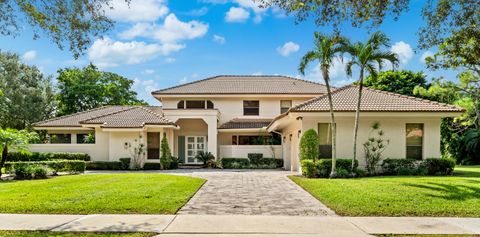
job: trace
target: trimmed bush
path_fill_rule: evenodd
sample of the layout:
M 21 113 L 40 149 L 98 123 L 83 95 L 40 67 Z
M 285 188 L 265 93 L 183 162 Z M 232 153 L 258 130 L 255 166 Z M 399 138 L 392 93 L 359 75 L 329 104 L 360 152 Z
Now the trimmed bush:
M 316 167 L 314 162 L 312 161 L 314 160 L 303 160 L 301 161 L 302 169 L 302 175 L 308 178 L 312 178 L 317 177 L 318 173 L 316 171 Z
M 16 162 L 8 162 L 5 164 L 5 168 L 8 172 L 13 170 L 15 171 L 20 167 L 25 166 L 40 165 L 45 166 L 50 169 L 51 169 L 53 174 L 55 175 L 59 172 L 80 173 L 84 172 L 86 166 L 85 161 L 77 160 L 54 160 L 50 161 L 38 161 Z M 24 168 L 19 168 L 22 169 Z
M 283 159 L 271 158 L 263 158 L 258 161 L 258 164 L 253 164 L 249 159 L 245 158 L 222 158 L 220 161 L 222 167 L 226 169 L 272 169 L 279 168 L 283 167 Z
M 32 169 L 34 178 L 37 179 L 46 179 L 49 172 L 49 168 L 43 165 L 34 165 Z
M 6 160 L 10 162 L 29 161 L 36 161 L 59 160 L 77 160 L 90 161 L 90 157 L 88 154 L 84 153 L 61 152 L 34 152 L 30 153 L 20 152 L 9 152 L 8 155 L 8 160 Z
M 124 170 L 129 170 L 130 168 L 131 158 L 120 158 L 119 160 L 121 164 L 121 169 Z
M 453 159 L 445 158 L 428 158 L 421 161 L 410 159 L 385 159 L 382 164 L 383 174 L 388 175 L 448 175 L 452 174 L 455 167 L 455 162 Z
M 122 162 L 118 161 L 91 161 L 86 163 L 86 169 L 89 170 L 122 170 L 123 166 Z
M 144 170 L 160 170 L 161 168 L 161 164 L 159 163 L 144 163 L 143 171 Z
M 383 171 L 383 174 L 388 175 L 412 175 L 416 173 L 417 171 L 417 167 L 419 162 L 413 159 L 385 159 L 382 164 L 381 166 Z
M 177 157 L 172 156 L 171 159 L 172 161 L 170 165 L 170 169 L 177 169 L 179 165 L 179 158 Z
M 455 160 L 447 158 L 428 158 L 422 162 L 422 165 L 426 168 L 428 176 L 429 175 L 450 175 L 452 174 L 455 167 Z
M 317 132 L 313 129 L 308 129 L 302 136 L 300 142 L 300 160 L 311 160 L 315 161 L 319 156 L 319 143 L 318 136 Z
M 319 159 L 316 163 L 316 167 L 318 174 L 318 176 L 323 177 L 329 177 L 332 167 L 332 159 Z M 346 170 L 349 174 L 352 170 L 352 166 L 351 168 L 352 163 L 352 159 L 337 159 L 336 162 L 337 174 L 339 169 L 341 169 Z M 354 170 L 356 170 L 358 166 L 358 160 L 356 160 L 354 166 Z
M 33 168 L 34 168 L 32 164 L 20 163 L 16 163 L 18 164 L 13 164 L 14 173 L 15 175 L 15 179 L 20 179 L 18 180 L 27 179 L 32 179 L 33 177 Z
M 247 156 L 250 161 L 250 163 L 255 165 L 259 164 L 261 159 L 263 158 L 263 154 L 261 153 L 248 153 L 248 155 Z

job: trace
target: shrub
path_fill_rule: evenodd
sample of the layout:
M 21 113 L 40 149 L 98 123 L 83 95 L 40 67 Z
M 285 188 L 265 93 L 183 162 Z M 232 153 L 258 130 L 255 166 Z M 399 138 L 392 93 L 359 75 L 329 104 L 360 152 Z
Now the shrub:
M 161 168 L 164 169 L 169 169 L 171 168 L 172 158 L 171 151 L 168 142 L 167 138 L 166 133 L 163 133 L 163 137 L 161 141 L 161 153 L 160 160 Z
M 149 163 L 145 163 L 143 169 L 146 170 L 160 170 L 161 168 L 161 164 L 159 163 L 155 163 L 147 162 Z
M 319 176 L 322 177 L 329 177 L 329 176 L 331 172 L 332 160 L 330 159 L 319 159 L 316 163 L 316 168 Z M 352 165 L 352 159 L 337 159 L 336 162 L 336 168 L 338 169 L 342 169 L 346 170 L 350 173 L 352 170 L 351 163 Z M 358 161 L 356 160 L 355 159 L 354 170 L 356 170 L 358 166 Z
M 34 165 L 32 169 L 34 178 L 37 179 L 46 179 L 49 172 L 49 168 L 43 165 Z
M 84 153 L 61 152 L 60 152 L 9 152 L 8 155 L 8 160 L 6 160 L 11 162 L 28 161 L 37 161 L 58 160 L 79 160 L 88 161 L 90 160 L 90 156 L 88 154 Z
M 426 168 L 428 176 L 429 175 L 448 175 L 452 174 L 455 167 L 455 162 L 453 159 L 445 158 L 428 158 L 422 162 L 423 166 Z
M 261 153 L 248 153 L 248 155 L 247 156 L 250 161 L 251 164 L 257 165 L 259 164 L 261 159 L 263 158 L 263 154 Z
M 318 136 L 317 132 L 313 129 L 308 129 L 302 136 L 300 142 L 300 160 L 311 160 L 315 161 L 319 156 L 319 143 Z
M 220 161 L 223 168 L 228 169 L 235 169 L 249 166 L 249 160 L 245 158 L 222 158 Z
M 122 170 L 123 166 L 121 162 L 119 161 L 91 161 L 86 163 L 86 169 L 89 170 Z
M 209 160 L 211 161 L 208 161 L 206 167 L 209 168 L 221 168 L 221 163 L 217 161 L 213 160 Z
M 170 169 L 177 169 L 179 165 L 179 158 L 177 157 L 172 156 L 171 159 L 172 157 L 172 161 L 170 165 Z
M 390 175 L 409 175 L 416 172 L 413 171 L 417 169 L 417 161 L 412 159 L 385 159 L 382 164 L 381 166 L 383 171 L 383 174 Z
M 377 170 L 378 164 L 382 158 L 382 154 L 386 148 L 390 140 L 386 140 L 383 138 L 384 134 L 383 130 L 380 129 L 380 122 L 374 122 L 371 126 L 371 130 L 369 136 L 367 140 L 363 145 L 365 154 L 366 164 L 366 169 L 370 175 L 376 174 Z
M 314 160 L 303 160 L 301 161 L 302 169 L 302 175 L 308 178 L 312 178 L 317 177 L 318 173 L 314 162 L 312 161 Z
M 32 179 L 33 177 L 33 169 L 34 167 L 30 164 L 22 163 L 18 163 L 13 165 L 14 172 L 15 176 L 15 179 Z
M 270 169 L 279 168 L 283 167 L 283 159 L 271 158 L 263 158 L 259 160 L 258 164 L 252 164 L 249 159 L 245 158 L 222 158 L 220 161 L 221 168 L 222 167 L 226 169 L 259 169 L 257 168 L 266 169 Z
M 121 164 L 121 169 L 124 170 L 129 170 L 130 168 L 131 158 L 120 158 L 119 160 Z
M 337 171 L 337 177 L 340 178 L 345 178 L 349 177 L 350 173 L 349 170 L 343 168 L 339 168 L 335 171 Z
M 44 166 L 52 170 L 53 175 L 55 175 L 59 172 L 80 173 L 85 171 L 86 166 L 85 161 L 75 160 L 53 160 L 51 161 L 38 161 L 16 162 L 8 162 L 5 164 L 6 170 L 14 170 L 15 172 L 18 167 L 23 170 L 22 166 L 26 166 L 39 165 Z
M 194 157 L 198 160 L 202 161 L 204 166 L 208 165 L 207 164 L 207 162 L 211 161 L 209 160 L 213 160 L 215 159 L 214 155 L 210 152 L 206 152 L 202 151 L 200 152 Z

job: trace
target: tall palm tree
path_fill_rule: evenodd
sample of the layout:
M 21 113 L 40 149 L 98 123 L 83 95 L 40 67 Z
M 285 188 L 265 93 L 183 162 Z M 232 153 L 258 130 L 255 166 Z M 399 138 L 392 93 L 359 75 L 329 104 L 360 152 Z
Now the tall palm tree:
M 330 176 L 332 178 L 336 177 L 336 126 L 334 114 L 332 97 L 330 84 L 329 71 L 334 59 L 346 50 L 344 48 L 348 45 L 348 41 L 343 37 L 336 35 L 324 35 L 315 31 L 314 36 L 314 42 L 315 46 L 313 50 L 306 53 L 303 57 L 298 68 L 301 74 L 304 75 L 305 69 L 308 64 L 314 61 L 318 60 L 319 64 L 326 87 L 330 110 L 331 124 L 330 129 L 331 127 L 332 141 L 332 168 Z
M 366 73 L 375 78 L 386 62 L 390 62 L 395 69 L 399 62 L 398 55 L 385 49 L 386 48 L 390 47 L 389 39 L 383 32 L 374 32 L 365 43 L 359 42 L 347 46 L 345 51 L 350 54 L 352 58 L 346 65 L 346 71 L 348 76 L 352 76 L 352 67 L 356 65 L 359 67 L 358 94 L 355 118 L 353 148 L 352 173 L 357 156 L 357 142 L 359 122 L 360 107 L 361 103 L 364 77 Z

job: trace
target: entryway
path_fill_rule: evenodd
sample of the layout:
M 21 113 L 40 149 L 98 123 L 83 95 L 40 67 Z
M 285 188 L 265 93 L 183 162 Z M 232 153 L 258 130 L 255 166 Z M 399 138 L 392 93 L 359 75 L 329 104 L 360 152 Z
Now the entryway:
M 206 150 L 206 137 L 204 136 L 186 136 L 186 144 L 185 148 L 186 152 L 186 158 L 185 163 L 188 164 L 198 164 L 202 162 L 200 161 L 195 158 L 197 154 L 201 152 L 205 152 Z

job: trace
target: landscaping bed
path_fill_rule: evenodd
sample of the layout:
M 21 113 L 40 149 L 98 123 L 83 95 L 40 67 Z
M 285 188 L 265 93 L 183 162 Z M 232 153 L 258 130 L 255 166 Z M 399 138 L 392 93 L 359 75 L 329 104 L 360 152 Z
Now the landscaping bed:
M 480 217 L 480 166 L 460 166 L 456 168 L 453 176 L 439 176 L 427 177 L 417 176 L 413 177 L 409 176 L 400 177 L 390 176 L 381 176 L 351 179 L 312 179 L 294 176 L 289 177 L 295 182 L 338 214 L 348 216 L 437 216 L 460 217 Z
M 174 214 L 189 200 L 202 185 L 206 181 L 199 178 L 160 174 L 101 174 L 97 175 L 85 175 L 61 176 L 51 179 L 24 181 L 0 181 L 0 213 L 25 213 L 48 214 L 163 214 Z
M 158 233 L 107 233 L 85 232 L 61 232 L 39 231 L 0 231 L 0 236 L 5 237 L 98 237 L 96 236 L 103 237 L 148 237 L 158 235 Z

